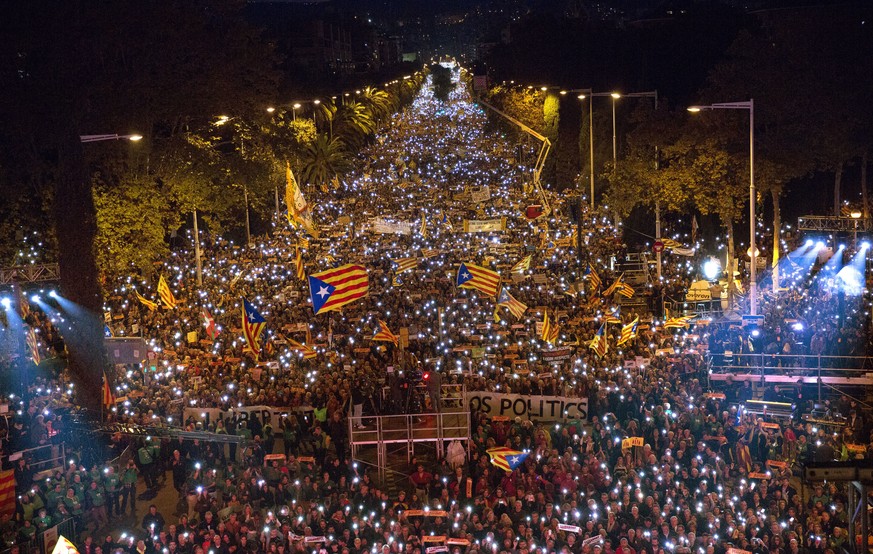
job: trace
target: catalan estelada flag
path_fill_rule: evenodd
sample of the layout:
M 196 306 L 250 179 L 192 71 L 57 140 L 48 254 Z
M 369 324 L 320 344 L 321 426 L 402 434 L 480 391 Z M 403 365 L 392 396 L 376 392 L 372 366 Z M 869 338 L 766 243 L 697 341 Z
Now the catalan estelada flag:
M 164 277 L 161 275 L 158 282 L 157 291 L 159 296 L 161 300 L 167 307 L 171 309 L 175 308 L 177 302 Z
M 295 262 L 295 267 L 296 277 L 300 280 L 305 280 L 306 276 L 301 252 L 298 247 L 296 251 Z
M 619 288 L 623 283 L 623 274 L 618 277 L 618 278 L 615 282 L 606 289 L 602 293 L 604 297 L 609 297 L 619 290 Z
M 111 386 L 104 371 L 103 377 L 102 398 L 103 406 L 108 409 L 113 407 L 115 404 L 115 396 L 112 391 Z
M 27 331 L 26 336 L 26 342 L 29 348 L 31 355 L 32 360 L 34 364 L 38 366 L 41 361 L 39 350 L 38 341 L 34 330 L 31 326 Z
M 242 327 L 248 348 L 257 362 L 261 349 L 260 336 L 266 325 L 266 320 L 254 307 L 248 300 L 243 299 L 242 314 Z
M 556 322 L 552 323 L 546 311 L 542 328 L 541 339 L 550 344 L 554 344 L 558 338 L 559 330 Z
M 617 293 L 627 298 L 634 297 L 635 291 L 628 283 L 621 282 L 617 289 Z
M 0 516 L 11 515 L 15 513 L 16 505 L 16 492 L 15 471 L 12 469 L 4 471 L 0 471 Z
M 532 259 L 532 255 L 528 255 L 514 265 L 510 271 L 513 273 L 521 273 L 530 269 Z
M 313 348 L 305 344 L 302 344 L 292 339 L 288 339 L 287 341 L 290 349 L 300 355 L 305 359 L 314 359 L 317 355 L 317 351 Z
M 395 273 L 399 274 L 416 268 L 420 262 L 419 258 L 411 257 L 403 258 L 391 259 L 392 263 L 395 267 Z
M 308 277 L 309 281 L 310 293 L 314 314 L 337 310 L 343 306 L 368 295 L 369 286 L 367 270 L 364 266 L 353 264 L 347 264 L 339 267 L 312 274 Z
M 497 301 L 497 307 L 502 306 L 507 308 L 517 318 L 521 318 L 527 309 L 528 306 L 514 298 L 508 291 L 505 286 L 501 291 Z
M 614 310 L 607 312 L 604 316 L 604 320 L 606 323 L 621 324 L 622 322 L 620 318 L 620 307 L 616 307 Z
M 490 458 L 491 464 L 508 472 L 511 472 L 521 465 L 528 456 L 529 452 L 524 452 L 511 449 L 507 447 L 497 447 L 486 450 Z
M 605 333 L 606 323 L 601 325 L 594 338 L 589 342 L 589 346 L 600 358 L 606 355 L 608 348 L 607 338 Z
M 686 315 L 667 319 L 664 324 L 664 327 L 669 329 L 678 328 L 685 328 L 689 326 L 692 319 L 696 318 L 696 315 Z
M 593 289 L 598 289 L 602 285 L 602 281 L 599 276 L 596 272 L 588 262 L 586 270 L 583 276 L 583 279 L 587 279 L 592 285 Z
M 498 288 L 500 281 L 500 274 L 487 268 L 469 263 L 461 263 L 457 273 L 456 284 L 459 288 L 475 289 L 489 296 L 497 296 Z
M 139 291 L 134 291 L 136 296 L 137 300 L 145 306 L 151 311 L 155 311 L 158 307 L 157 303 L 144 297 L 137 292 Z
M 399 344 L 399 337 L 391 332 L 386 322 L 378 319 L 379 329 L 372 338 L 373 341 L 379 341 L 392 342 L 396 348 Z
M 639 318 L 637 317 L 630 323 L 622 327 L 620 337 L 617 343 L 616 342 L 617 346 L 620 346 L 636 337 Z

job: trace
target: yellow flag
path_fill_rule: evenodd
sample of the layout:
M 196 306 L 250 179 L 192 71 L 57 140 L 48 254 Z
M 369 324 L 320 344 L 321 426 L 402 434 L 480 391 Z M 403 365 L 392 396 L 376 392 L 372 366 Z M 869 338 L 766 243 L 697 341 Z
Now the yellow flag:
M 159 296 L 161 300 L 168 308 L 173 309 L 178 304 L 173 294 L 163 276 L 161 275 L 158 282 L 157 291 Z
M 155 302 L 147 299 L 138 293 L 136 290 L 135 293 L 137 300 L 145 306 L 151 311 L 157 310 L 158 304 Z
M 290 224 L 295 227 L 301 227 L 313 237 L 318 238 L 319 234 L 317 229 L 313 222 L 310 207 L 307 203 L 291 170 L 289 162 L 286 162 L 286 195 L 287 217 Z

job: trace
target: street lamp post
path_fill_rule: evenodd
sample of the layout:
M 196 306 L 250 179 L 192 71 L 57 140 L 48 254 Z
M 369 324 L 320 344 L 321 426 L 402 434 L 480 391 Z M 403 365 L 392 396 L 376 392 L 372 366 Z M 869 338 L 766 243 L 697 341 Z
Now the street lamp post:
M 610 93 L 612 100 L 612 126 L 613 134 L 612 138 L 613 146 L 613 172 L 615 171 L 617 160 L 617 140 L 616 117 L 616 101 L 622 96 L 618 93 Z
M 80 135 L 80 141 L 83 143 L 87 143 L 104 141 L 115 140 L 128 140 L 134 142 L 140 141 L 143 137 L 138 134 L 128 134 L 124 135 L 114 134 L 96 134 L 94 135 Z
M 705 110 L 725 109 L 732 110 L 749 110 L 749 139 L 750 193 L 749 205 L 750 221 L 750 258 L 751 262 L 750 275 L 750 314 L 753 316 L 757 315 L 757 278 L 756 271 L 757 267 L 756 234 L 756 193 L 754 177 L 754 101 L 751 99 L 747 101 L 722 103 L 716 103 L 704 106 L 690 106 L 687 111 L 695 113 Z M 729 280 L 734 276 L 729 275 Z M 779 233 L 778 229 L 773 232 Z
M 590 173 L 589 177 L 590 181 L 590 203 L 592 210 L 595 206 L 594 197 L 594 152 L 593 129 L 593 97 L 608 97 L 612 98 L 612 120 L 613 152 L 613 170 L 617 163 L 617 136 L 616 113 L 615 105 L 617 100 L 623 97 L 654 97 L 655 101 L 655 109 L 657 110 L 658 97 L 657 91 L 622 94 L 615 92 L 601 92 L 595 93 L 590 89 L 578 89 L 571 92 L 581 92 L 577 97 L 581 100 L 589 99 L 589 159 Z

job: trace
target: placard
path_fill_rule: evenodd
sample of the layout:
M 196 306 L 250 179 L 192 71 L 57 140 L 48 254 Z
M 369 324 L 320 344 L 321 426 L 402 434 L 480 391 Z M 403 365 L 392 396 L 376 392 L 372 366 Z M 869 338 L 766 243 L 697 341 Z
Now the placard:
M 622 449 L 625 449 L 633 447 L 642 447 L 644 444 L 644 437 L 631 437 L 622 440 Z
M 504 217 L 485 220 L 463 220 L 463 232 L 468 233 L 495 232 L 501 232 L 505 230 L 506 226 L 506 218 Z

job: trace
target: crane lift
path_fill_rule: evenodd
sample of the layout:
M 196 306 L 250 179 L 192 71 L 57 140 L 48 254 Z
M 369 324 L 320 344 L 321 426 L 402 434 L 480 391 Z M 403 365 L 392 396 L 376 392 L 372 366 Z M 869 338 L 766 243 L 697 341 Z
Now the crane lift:
M 533 186 L 540 198 L 540 201 L 543 207 L 543 215 L 548 215 L 551 211 L 547 197 L 542 187 L 541 180 L 541 176 L 544 165 L 551 148 L 551 142 L 547 137 L 537 132 L 501 110 L 478 97 L 477 102 L 496 113 L 517 127 L 522 131 L 540 141 L 541 145 L 538 153 L 537 160 L 534 166 L 532 174 L 532 182 Z

